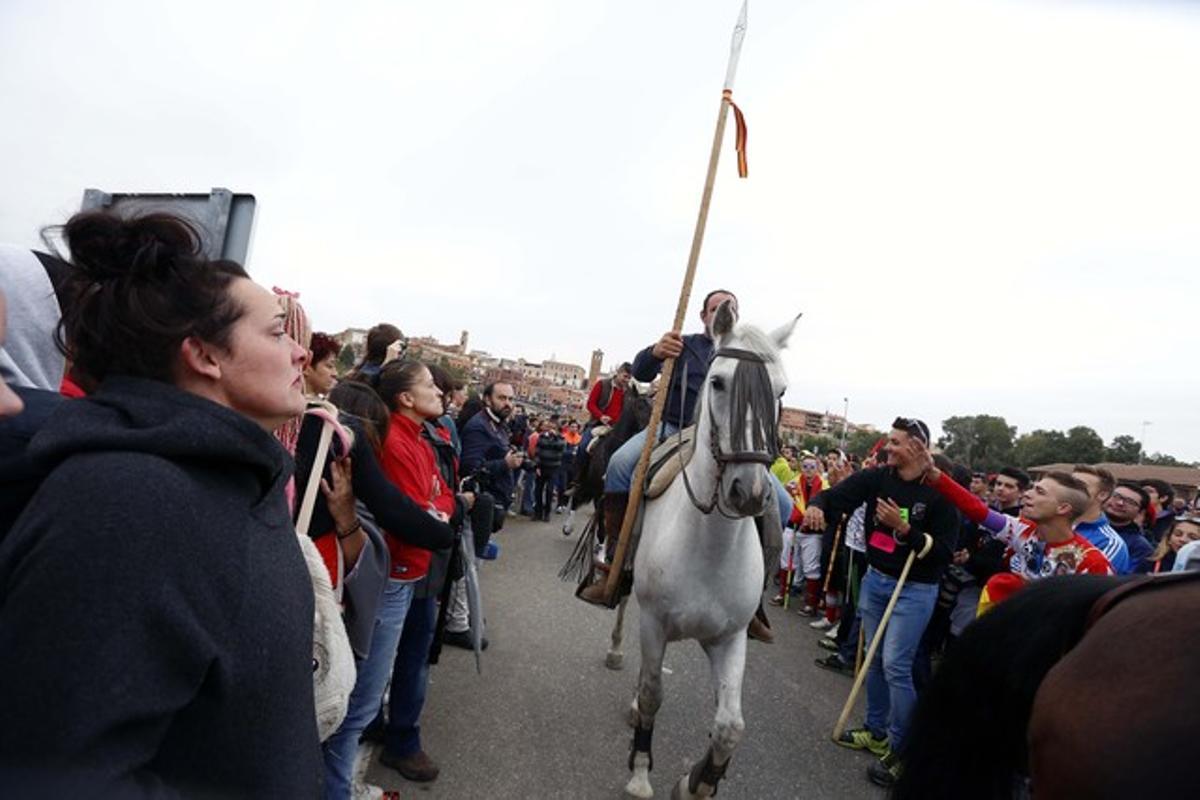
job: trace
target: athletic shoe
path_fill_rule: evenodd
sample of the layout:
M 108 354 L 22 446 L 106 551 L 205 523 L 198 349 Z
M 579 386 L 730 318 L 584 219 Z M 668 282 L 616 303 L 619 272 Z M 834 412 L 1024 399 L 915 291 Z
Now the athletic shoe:
M 782 592 L 769 599 L 769 603 L 774 606 L 782 606 L 784 599 L 784 595 Z
M 822 649 L 835 653 L 840 651 L 839 645 L 835 641 L 822 637 L 817 640 L 817 646 Z
M 886 737 L 877 737 L 868 729 L 864 727 L 845 731 L 835 742 L 841 746 L 856 750 L 866 750 L 877 756 L 882 756 L 890 751 Z
M 868 777 L 874 783 L 885 788 L 891 788 L 899 779 L 902 766 L 898 756 L 890 748 L 873 764 L 868 769 Z
M 837 637 L 839 630 L 840 622 L 835 624 L 825 633 L 825 637 L 829 639 L 834 639 Z
M 805 605 L 797 612 L 800 616 L 811 617 L 815 617 L 818 613 L 818 608 L 811 606 Z
M 825 617 L 822 617 L 810 623 L 809 624 L 811 628 L 819 630 L 827 630 L 832 627 L 832 623 Z
M 854 673 L 853 666 L 843 661 L 838 653 L 833 653 L 823 658 L 815 659 L 815 664 L 820 667 L 845 675 L 850 676 Z

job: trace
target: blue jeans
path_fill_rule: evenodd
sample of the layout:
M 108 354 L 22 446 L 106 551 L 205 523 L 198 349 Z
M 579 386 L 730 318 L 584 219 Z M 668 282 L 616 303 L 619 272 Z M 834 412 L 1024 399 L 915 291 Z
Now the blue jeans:
M 632 479 L 646 439 L 647 431 L 643 429 L 629 439 L 611 455 L 606 469 L 604 489 L 605 493 L 629 493 L 632 483 Z M 668 436 L 678 432 L 678 428 L 666 422 L 663 426 Z
M 901 750 L 917 697 L 913 682 L 913 662 L 924 631 L 933 613 L 938 593 L 938 584 L 907 582 L 898 598 L 879 647 L 868 671 L 866 727 L 879 737 L 886 731 L 892 751 Z M 859 608 L 868 646 L 877 630 L 883 613 L 896 586 L 897 580 L 870 567 L 862 583 Z
M 627 440 L 611 457 L 605 473 L 604 493 L 628 493 L 632 484 L 632 480 L 646 437 L 646 430 L 644 429 Z M 776 495 L 779 507 L 781 524 L 786 526 L 793 507 L 793 500 L 781 483 L 773 474 L 768 473 Z M 669 423 L 664 423 L 667 437 L 676 433 L 679 429 Z
M 370 650 L 366 658 L 358 662 L 357 678 L 349 702 L 347 716 L 338 730 L 323 744 L 323 756 L 325 767 L 325 797 L 329 800 L 346 800 L 350 798 L 354 764 L 362 732 L 378 713 L 392 668 L 397 646 L 413 595 L 414 582 L 389 579 L 384 589 L 376 617 Z
M 533 513 L 535 500 L 535 487 L 537 478 L 532 469 L 523 471 L 522 495 L 519 509 L 522 514 L 530 515 Z
M 436 597 L 413 598 L 404 623 L 393 667 L 389 700 L 389 713 L 385 736 L 385 749 L 398 757 L 412 756 L 421 751 L 419 719 L 425 702 L 429 668 L 428 658 L 435 631 L 436 613 Z

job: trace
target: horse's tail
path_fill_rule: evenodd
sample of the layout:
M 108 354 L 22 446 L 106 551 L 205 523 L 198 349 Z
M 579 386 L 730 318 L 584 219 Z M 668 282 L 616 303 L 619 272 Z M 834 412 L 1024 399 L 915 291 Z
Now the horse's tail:
M 1018 776 L 1027 770 L 1026 733 L 1035 695 L 1046 674 L 1083 637 L 1089 611 L 1101 596 L 1119 584 L 1122 579 L 1094 576 L 1073 576 L 1040 580 L 1017 592 L 971 624 L 952 648 L 920 698 L 904 747 L 902 774 L 892 793 L 893 800 L 916 800 L 1012 798 Z

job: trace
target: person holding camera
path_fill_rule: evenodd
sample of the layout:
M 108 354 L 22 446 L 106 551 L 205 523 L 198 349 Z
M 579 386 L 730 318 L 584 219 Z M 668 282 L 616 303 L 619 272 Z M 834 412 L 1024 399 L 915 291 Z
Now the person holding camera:
M 466 423 L 461 432 L 462 451 L 461 466 L 464 475 L 477 477 L 480 490 L 492 496 L 501 518 L 511 504 L 514 486 L 513 471 L 522 465 L 525 455 L 519 450 L 515 450 L 510 446 L 511 435 L 506 422 L 512 414 L 514 391 L 510 383 L 493 383 L 486 386 L 483 392 L 483 408 Z

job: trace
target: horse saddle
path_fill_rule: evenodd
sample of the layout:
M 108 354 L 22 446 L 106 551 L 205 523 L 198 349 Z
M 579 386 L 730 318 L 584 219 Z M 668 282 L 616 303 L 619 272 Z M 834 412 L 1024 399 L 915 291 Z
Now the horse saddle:
M 656 446 L 652 452 L 646 476 L 644 495 L 646 499 L 654 499 L 662 495 L 690 460 L 694 451 L 695 425 L 683 429 L 680 433 L 672 435 Z

